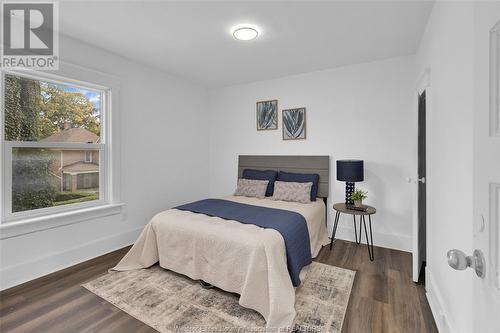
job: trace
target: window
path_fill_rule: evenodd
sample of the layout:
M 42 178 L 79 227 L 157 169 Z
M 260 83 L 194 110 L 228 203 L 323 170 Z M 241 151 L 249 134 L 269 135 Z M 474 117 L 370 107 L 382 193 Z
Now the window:
M 3 150 L 2 167 L 4 180 L 2 188 L 2 221 L 9 221 L 33 216 L 42 215 L 100 205 L 107 202 L 106 183 L 105 178 L 108 152 L 105 138 L 103 134 L 107 111 L 106 102 L 111 96 L 107 88 L 63 78 L 57 78 L 14 72 L 2 71 L 2 144 Z
M 84 161 L 87 163 L 92 163 L 92 151 L 86 151 L 85 153 L 85 157 Z

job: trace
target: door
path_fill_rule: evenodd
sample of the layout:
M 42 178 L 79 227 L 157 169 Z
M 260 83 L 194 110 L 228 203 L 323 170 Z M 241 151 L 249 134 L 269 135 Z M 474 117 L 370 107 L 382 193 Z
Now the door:
M 416 115 L 415 119 L 416 129 L 416 145 L 415 149 L 417 157 L 416 161 L 415 176 L 411 177 L 407 179 L 412 189 L 413 206 L 412 239 L 413 246 L 412 255 L 412 263 L 413 269 L 412 278 L 414 282 L 418 282 L 422 266 L 426 259 L 426 237 L 427 195 L 427 147 L 429 140 L 428 136 L 429 130 L 429 108 L 430 72 L 426 71 L 420 80 L 416 94 Z
M 500 70 L 500 4 L 496 2 L 477 2 L 475 16 L 475 61 L 474 144 L 474 185 L 473 246 L 484 255 L 485 265 L 483 278 L 474 275 L 472 288 L 473 294 L 472 310 L 473 320 L 473 328 L 475 332 L 500 332 L 500 255 L 499 251 L 500 221 L 500 121 L 500 88 L 499 84 Z
M 462 251 L 449 251 L 448 260 L 451 267 L 459 269 L 472 268 L 472 295 L 470 312 L 472 328 L 471 332 L 500 332 L 500 250 L 499 246 L 500 230 L 500 95 L 500 2 L 477 2 L 475 6 L 474 19 L 475 28 L 474 35 L 474 79 L 473 142 L 473 225 L 472 245 L 474 250 L 472 256 L 466 257 Z
M 419 95 L 418 102 L 418 179 L 417 183 L 418 189 L 418 210 L 417 214 L 418 222 L 418 260 L 417 275 L 421 277 L 421 269 L 426 260 L 426 184 L 425 180 L 426 174 L 426 91 L 424 91 Z
M 67 174 L 63 174 L 64 184 L 64 191 L 71 191 L 71 180 L 72 176 Z

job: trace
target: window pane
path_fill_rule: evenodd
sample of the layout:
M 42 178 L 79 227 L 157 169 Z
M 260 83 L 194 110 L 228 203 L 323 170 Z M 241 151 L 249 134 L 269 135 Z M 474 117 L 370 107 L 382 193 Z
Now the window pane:
M 79 143 L 98 143 L 100 139 L 100 124 L 102 92 L 87 89 L 26 78 L 7 74 L 5 78 L 5 140 L 12 141 L 72 142 Z
M 13 148 L 12 153 L 12 212 L 16 212 L 83 202 L 99 199 L 99 150 L 71 150 L 31 148 Z M 92 162 L 86 162 L 85 159 L 90 153 Z

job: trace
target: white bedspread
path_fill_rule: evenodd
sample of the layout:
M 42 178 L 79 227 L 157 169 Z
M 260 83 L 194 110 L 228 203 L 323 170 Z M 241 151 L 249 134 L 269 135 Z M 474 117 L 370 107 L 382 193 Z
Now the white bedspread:
M 295 291 L 288 272 L 284 240 L 279 232 L 273 229 L 265 229 L 254 225 L 172 209 L 157 214 L 145 227 L 135 244 L 113 270 L 121 271 L 151 267 L 158 261 L 161 267 L 183 274 L 195 280 L 201 279 L 224 290 L 240 294 L 239 304 L 257 311 L 264 316 L 268 328 L 280 328 L 292 325 L 295 314 Z M 325 222 L 325 205 L 321 199 L 309 204 L 230 196 L 223 199 L 242 203 L 294 211 L 304 216 L 306 220 L 311 241 L 311 251 L 313 258 L 318 254 L 322 246 L 328 244 Z

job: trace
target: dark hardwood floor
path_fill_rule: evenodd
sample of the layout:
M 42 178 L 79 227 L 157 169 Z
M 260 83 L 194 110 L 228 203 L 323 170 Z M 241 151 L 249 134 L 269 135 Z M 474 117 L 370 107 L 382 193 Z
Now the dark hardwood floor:
M 417 284 L 412 281 L 412 258 L 410 253 L 383 248 L 375 247 L 375 259 L 372 263 L 369 259 L 366 244 L 357 244 L 336 239 L 331 253 L 328 247 L 324 247 L 315 261 L 357 271 L 351 294 L 342 332 L 437 332 L 437 328 L 425 295 L 425 288 L 423 284 Z
M 13 288 L 0 292 L 0 332 L 49 332 L 53 333 L 60 332 L 68 333 L 79 332 L 135 332 L 139 333 L 156 331 L 81 287 L 81 284 L 106 273 L 109 268 L 115 265 L 129 248 L 124 248 Z M 375 247 L 375 261 L 369 262 L 366 245 L 337 240 L 331 253 L 327 245 L 323 248 L 316 260 L 325 263 L 357 271 L 342 332 L 437 332 L 425 295 L 424 285 L 411 282 L 411 254 L 383 248 Z

